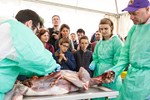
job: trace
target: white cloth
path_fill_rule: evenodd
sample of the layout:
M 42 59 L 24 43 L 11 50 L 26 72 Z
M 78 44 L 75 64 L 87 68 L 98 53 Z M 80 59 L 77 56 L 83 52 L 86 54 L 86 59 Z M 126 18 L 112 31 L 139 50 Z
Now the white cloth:
M 0 60 L 2 60 L 4 58 L 14 59 L 16 56 L 16 54 L 15 49 L 13 45 L 12 40 L 9 33 L 10 29 L 10 25 L 8 24 L 0 24 Z

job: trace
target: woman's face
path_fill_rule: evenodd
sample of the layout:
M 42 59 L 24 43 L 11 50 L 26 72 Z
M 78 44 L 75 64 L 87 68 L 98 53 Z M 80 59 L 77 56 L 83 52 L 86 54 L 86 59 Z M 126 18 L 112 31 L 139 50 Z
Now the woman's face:
M 60 33 L 62 34 L 62 37 L 69 37 L 70 30 L 64 27 Z
M 46 32 L 42 35 L 41 34 L 41 38 L 40 38 L 43 43 L 47 43 L 49 39 L 49 34 L 50 33 Z
M 112 29 L 110 25 L 108 24 L 100 24 L 99 29 L 99 30 L 101 33 L 103 37 L 110 37 L 112 34 Z

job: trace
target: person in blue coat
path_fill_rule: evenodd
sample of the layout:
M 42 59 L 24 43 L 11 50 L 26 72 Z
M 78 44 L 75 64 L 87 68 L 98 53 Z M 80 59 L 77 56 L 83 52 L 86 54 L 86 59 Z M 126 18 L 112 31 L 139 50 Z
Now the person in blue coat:
M 129 68 L 128 69 L 127 74 L 124 80 L 124 82 L 121 88 L 119 100 L 150 100 L 150 56 L 150 12 L 149 6 L 150 4 L 148 0 L 130 0 L 130 1 L 127 7 L 122 11 L 128 11 L 130 15 L 130 19 L 132 20 L 134 24 L 130 30 L 127 37 L 125 44 L 121 52 L 118 63 L 113 67 L 110 69 L 108 70 L 111 70 L 115 72 L 116 79 L 118 75 L 120 75 L 125 68 L 130 64 Z
M 69 38 L 65 37 L 64 37 L 60 39 L 58 44 L 59 46 L 58 50 L 54 53 L 54 57 L 57 63 L 61 65 L 61 70 L 69 70 L 76 71 L 76 62 L 74 57 L 72 53 L 73 52 L 71 52 L 67 49 L 69 49 L 70 42 Z
M 100 21 L 99 28 L 100 33 L 101 31 L 102 36 L 102 40 L 99 40 L 94 50 L 93 56 L 93 60 L 90 64 L 90 69 L 94 71 L 93 76 L 95 77 L 100 75 L 106 71 L 110 68 L 112 68 L 117 62 L 120 54 L 120 50 L 121 50 L 123 44 L 122 43 L 120 39 L 117 35 L 113 34 L 113 27 L 114 29 L 113 23 L 110 19 L 106 18 L 104 18 Z M 104 84 L 102 85 L 113 90 L 115 90 L 119 91 L 121 87 L 122 83 L 121 77 L 117 77 L 119 78 L 116 78 L 116 80 L 113 80 L 115 81 L 109 84 Z M 93 99 L 96 100 L 104 100 L 104 98 L 95 98 L 97 99 Z M 116 100 L 119 98 L 114 99 Z
M 40 21 L 39 15 L 35 12 L 31 10 L 27 9 L 23 10 L 20 10 L 15 17 L 17 20 L 11 18 L 1 17 L 0 18 L 0 45 L 0 100 L 4 100 L 4 97 L 6 93 L 10 91 L 13 87 L 15 83 L 17 76 L 21 73 L 25 73 L 23 74 L 31 77 L 34 75 L 38 75 L 38 76 L 42 75 L 46 75 L 60 68 L 60 67 L 53 58 L 51 53 L 47 50 L 44 47 L 42 43 L 35 34 L 35 33 L 38 29 Z

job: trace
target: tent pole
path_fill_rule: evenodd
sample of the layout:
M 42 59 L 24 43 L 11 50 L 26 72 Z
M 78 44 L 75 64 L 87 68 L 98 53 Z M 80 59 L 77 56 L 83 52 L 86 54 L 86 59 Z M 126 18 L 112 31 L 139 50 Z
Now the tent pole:
M 116 29 L 118 35 L 119 25 L 119 20 L 120 16 L 118 12 L 118 7 L 117 0 L 115 0 L 116 12 L 118 13 L 116 14 L 117 24 Z

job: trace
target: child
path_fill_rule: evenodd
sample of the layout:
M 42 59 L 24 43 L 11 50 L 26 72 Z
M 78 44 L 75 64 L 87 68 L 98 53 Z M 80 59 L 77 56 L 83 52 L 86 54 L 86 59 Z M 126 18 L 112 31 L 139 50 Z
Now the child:
M 87 48 L 89 44 L 88 37 L 87 36 L 83 36 L 79 39 L 79 43 L 80 49 L 75 52 L 74 55 L 76 61 L 77 67 L 77 71 L 79 71 L 80 67 L 84 67 L 89 73 L 92 77 L 92 71 L 90 71 L 89 67 L 88 67 L 92 60 L 92 51 L 87 50 Z
M 62 67 L 61 69 L 70 70 L 75 71 L 76 67 L 76 64 L 73 54 L 69 51 L 68 50 L 70 42 L 69 38 L 63 37 L 65 38 L 61 38 L 59 41 L 59 49 L 54 53 L 54 57 L 58 64 L 59 63 Z

